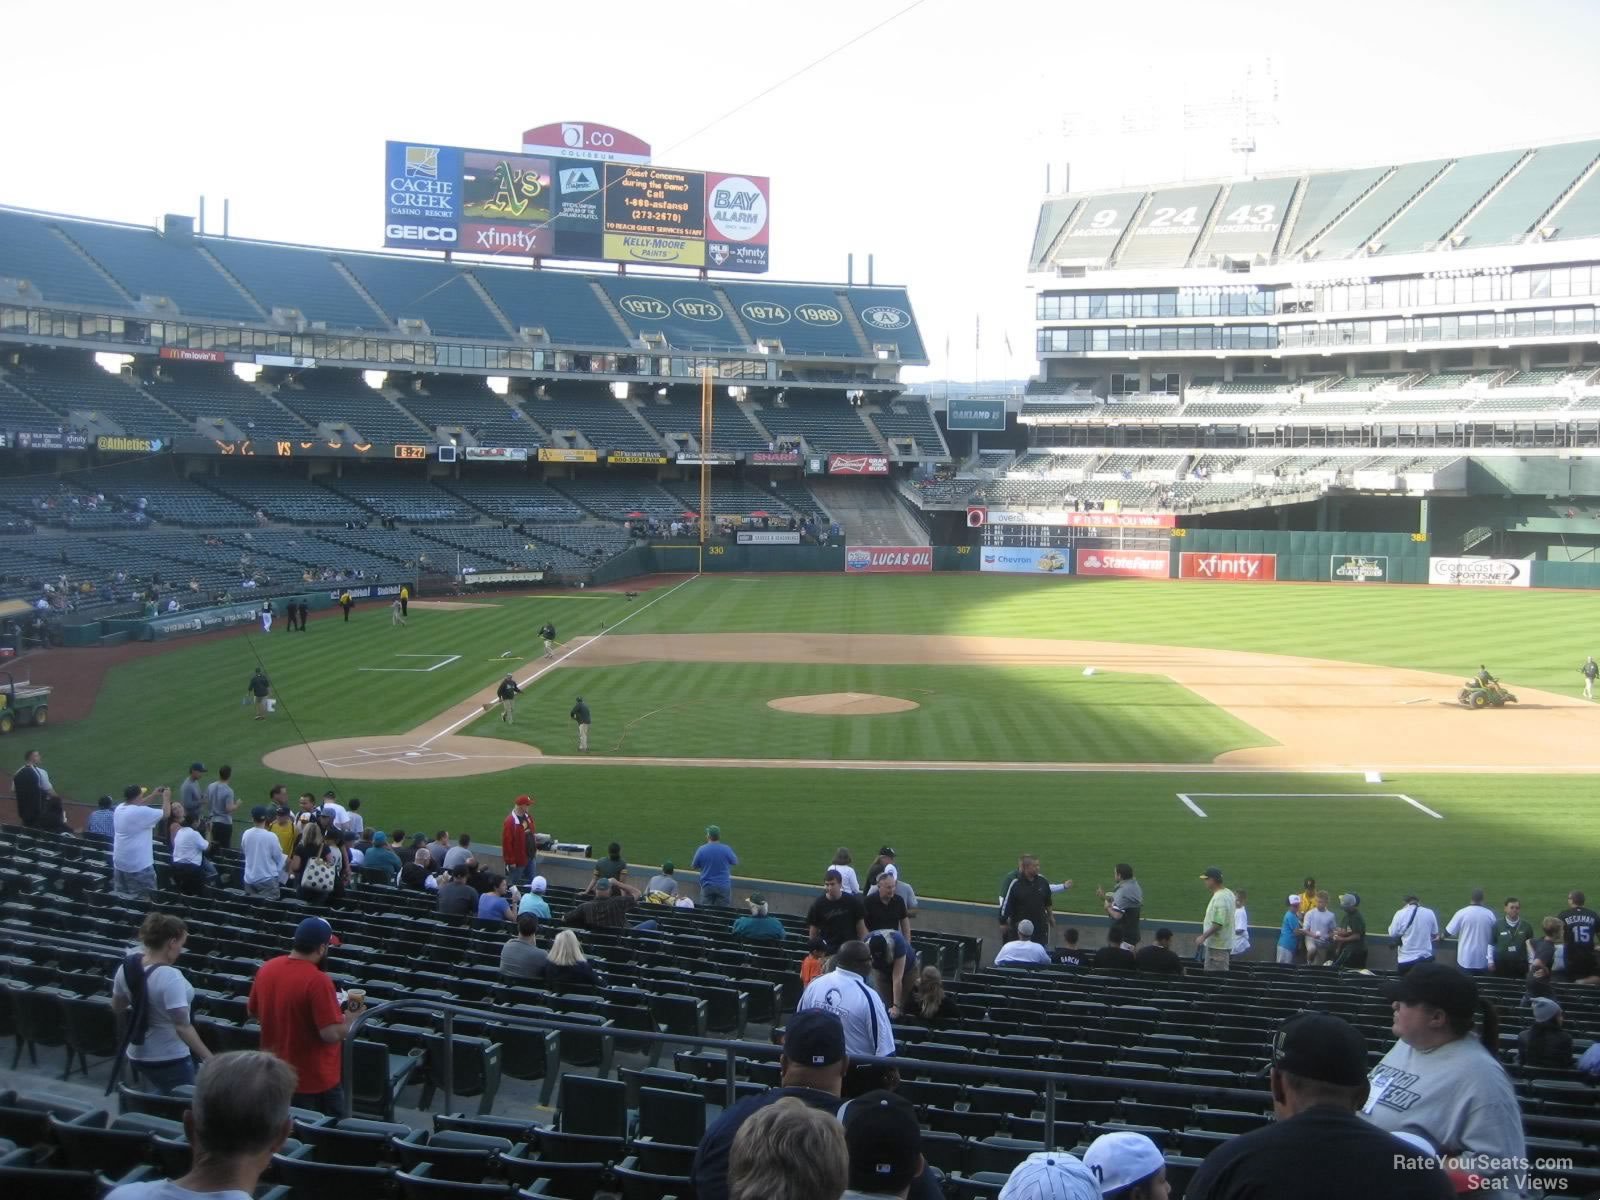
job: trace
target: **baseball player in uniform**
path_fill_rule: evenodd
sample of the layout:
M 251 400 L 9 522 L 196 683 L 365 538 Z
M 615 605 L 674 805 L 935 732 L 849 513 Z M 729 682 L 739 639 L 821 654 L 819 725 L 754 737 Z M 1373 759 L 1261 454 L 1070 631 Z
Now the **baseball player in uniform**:
M 539 635 L 543 641 L 545 659 L 553 659 L 557 635 L 554 625 L 548 621 L 539 629 Z
M 1594 687 L 1597 676 L 1600 676 L 1600 666 L 1593 656 L 1589 656 L 1580 670 L 1584 680 L 1583 689 L 1584 698 L 1594 699 Z
M 262 605 L 260 611 L 261 626 L 263 634 L 270 633 L 273 624 L 274 612 L 272 604 L 270 600 L 265 600 Z

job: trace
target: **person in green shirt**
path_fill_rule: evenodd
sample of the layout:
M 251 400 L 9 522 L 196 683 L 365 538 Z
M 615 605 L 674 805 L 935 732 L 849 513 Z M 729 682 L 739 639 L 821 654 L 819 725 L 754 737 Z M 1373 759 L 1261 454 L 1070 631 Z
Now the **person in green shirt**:
M 1520 899 L 1511 896 L 1505 902 L 1503 915 L 1495 923 L 1493 938 L 1493 954 L 1494 974 L 1501 978 L 1522 979 L 1527 977 L 1530 956 L 1529 945 L 1534 937 L 1533 927 L 1521 914 Z
M 1208 867 L 1201 876 L 1211 893 L 1202 923 L 1202 932 L 1196 936 L 1196 948 L 1203 953 L 1204 971 L 1228 971 L 1233 943 L 1236 900 L 1234 893 L 1224 885 L 1222 870 L 1217 867 Z
M 627 870 L 627 863 L 622 857 L 620 844 L 616 842 L 611 842 L 608 847 L 607 857 L 597 861 L 594 867 L 594 878 L 597 880 L 602 878 L 616 880 Z
M 775 941 L 783 941 L 786 937 L 786 931 L 779 919 L 770 915 L 766 898 L 762 893 L 753 893 L 748 900 L 750 915 L 736 919 L 733 923 L 731 932 L 735 937 Z
M 1334 966 L 1352 969 L 1364 969 L 1367 965 L 1368 952 L 1366 940 L 1367 929 L 1365 919 L 1359 908 L 1360 898 L 1357 893 L 1347 893 L 1340 896 L 1340 905 L 1343 911 L 1339 926 L 1332 935 L 1335 952 L 1333 962 Z

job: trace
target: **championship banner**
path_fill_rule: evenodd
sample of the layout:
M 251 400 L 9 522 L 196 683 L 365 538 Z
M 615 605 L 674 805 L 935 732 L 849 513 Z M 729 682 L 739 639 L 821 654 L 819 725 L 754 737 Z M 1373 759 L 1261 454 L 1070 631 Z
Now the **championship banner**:
M 887 456 L 879 454 L 830 454 L 828 458 L 827 470 L 829 474 L 880 475 L 889 475 L 889 462 Z
M 1163 551 L 1133 550 L 1100 550 L 1079 548 L 1075 553 L 1075 573 L 1081 576 L 1128 577 L 1165 579 L 1170 577 L 1170 555 Z
M 568 449 L 547 447 L 538 449 L 538 462 L 584 463 L 595 463 L 599 460 L 597 451 L 592 449 Z
M 1454 557 L 1429 557 L 1429 581 L 1431 585 L 1476 587 L 1531 587 L 1531 563 L 1526 561 L 1488 558 Z
M 760 451 L 752 452 L 747 455 L 747 462 L 752 465 L 773 466 L 797 466 L 800 461 L 800 453 L 796 450 L 779 452 L 769 451 Z
M 846 548 L 845 573 L 924 573 L 932 571 L 932 548 L 927 546 L 854 546 Z
M 1180 556 L 1179 579 L 1221 579 L 1241 581 L 1276 581 L 1276 555 L 1269 553 L 1182 552 Z
M 669 461 L 666 455 L 656 453 L 613 451 L 607 455 L 607 463 L 615 465 L 664 465 Z
M 1330 581 L 1335 582 L 1387 582 L 1389 578 L 1388 567 L 1388 556 L 1333 555 L 1330 559 Z
M 747 531 L 741 530 L 736 532 L 736 543 L 740 545 L 798 545 L 800 541 L 800 531 Z
M 514 462 L 520 463 L 528 461 L 528 449 L 520 447 L 487 447 L 480 446 L 463 448 L 461 455 L 465 461 Z
M 969 526 L 975 526 L 971 516 L 975 512 L 985 512 L 985 518 L 977 524 L 1112 528 L 1173 528 L 1176 524 L 1175 514 L 1168 512 L 1081 512 L 1070 510 L 1050 510 L 1030 512 L 968 508 Z
M 1065 578 L 1070 576 L 1069 562 L 1060 550 L 1037 548 L 1006 548 L 985 546 L 980 549 L 980 571 L 987 572 L 1037 574 L 1055 574 Z

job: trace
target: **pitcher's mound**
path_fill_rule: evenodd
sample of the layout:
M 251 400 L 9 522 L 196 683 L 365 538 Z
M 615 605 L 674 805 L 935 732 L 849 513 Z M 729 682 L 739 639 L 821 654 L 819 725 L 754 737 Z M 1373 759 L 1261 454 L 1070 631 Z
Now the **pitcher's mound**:
M 873 715 L 909 711 L 920 707 L 917 702 L 904 699 L 867 693 L 845 692 L 804 695 L 780 698 L 768 701 L 768 707 L 781 711 L 817 715 Z

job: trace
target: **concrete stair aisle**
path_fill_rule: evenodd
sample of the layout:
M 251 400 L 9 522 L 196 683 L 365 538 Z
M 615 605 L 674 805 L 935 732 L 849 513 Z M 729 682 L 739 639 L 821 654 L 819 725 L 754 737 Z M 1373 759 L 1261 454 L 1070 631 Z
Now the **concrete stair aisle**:
M 807 486 L 845 531 L 848 545 L 929 545 L 927 534 L 906 515 L 895 498 L 889 480 L 836 477 L 808 479 Z

